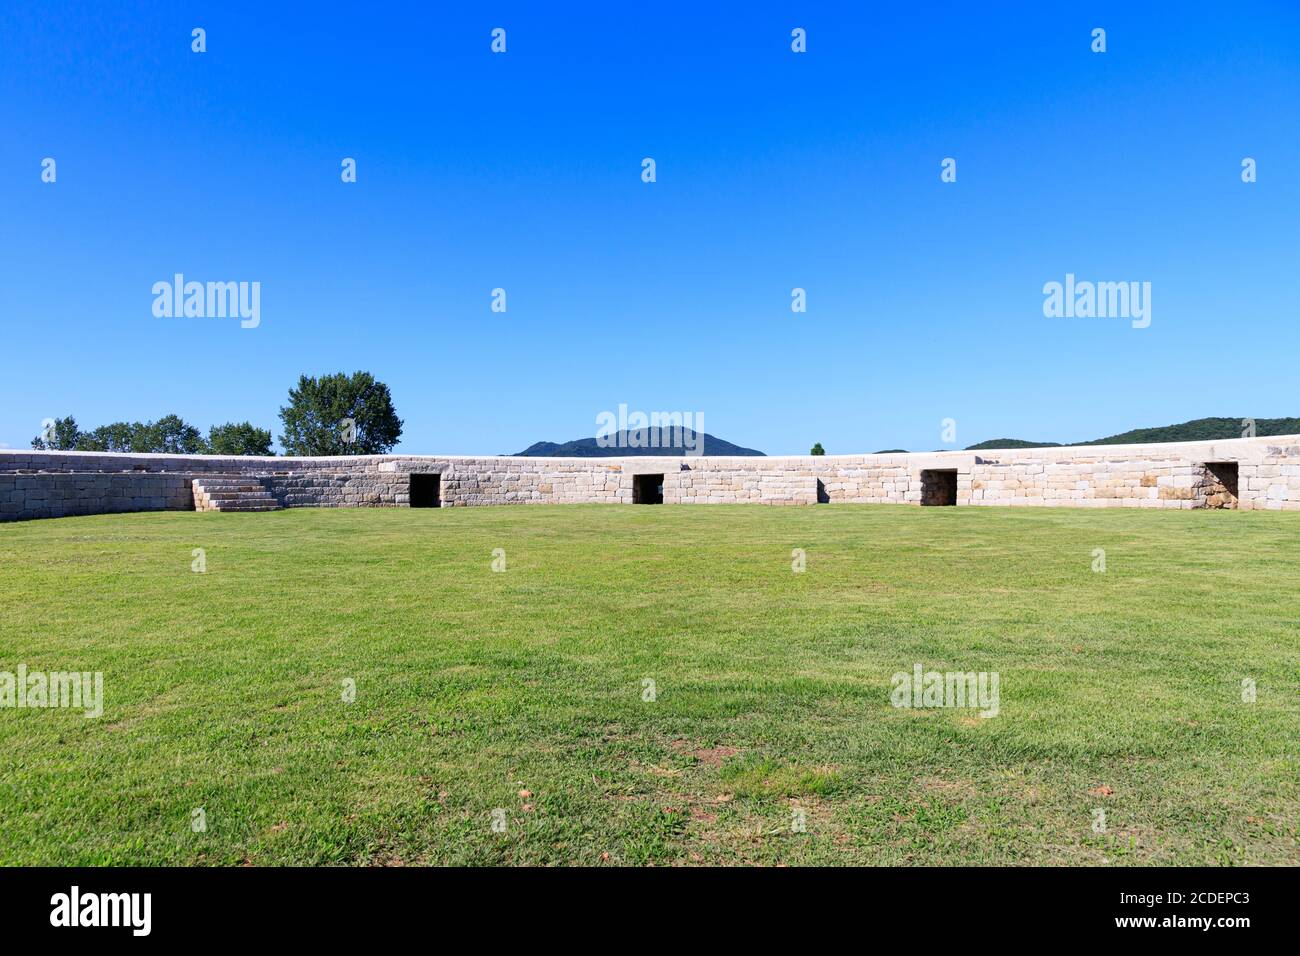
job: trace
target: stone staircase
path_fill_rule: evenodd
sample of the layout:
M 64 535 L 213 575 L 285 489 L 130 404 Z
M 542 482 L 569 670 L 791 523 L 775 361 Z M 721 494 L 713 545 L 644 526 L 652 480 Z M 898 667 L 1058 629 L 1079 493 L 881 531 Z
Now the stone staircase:
M 279 503 L 256 477 L 240 476 L 206 476 L 192 480 L 195 511 L 243 512 L 250 511 L 271 511 L 280 509 Z

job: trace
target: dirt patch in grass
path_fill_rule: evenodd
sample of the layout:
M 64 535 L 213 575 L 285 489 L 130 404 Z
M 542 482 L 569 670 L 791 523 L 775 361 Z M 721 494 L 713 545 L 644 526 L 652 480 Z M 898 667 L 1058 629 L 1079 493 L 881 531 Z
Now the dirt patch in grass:
M 937 775 L 917 779 L 917 783 L 922 790 L 928 793 L 934 793 L 957 799 L 964 799 L 973 795 L 975 791 L 974 786 L 970 780 Z
M 689 741 L 679 739 L 672 742 L 673 749 L 681 753 L 694 757 L 700 764 L 715 769 L 720 768 L 725 760 L 740 753 L 737 748 L 721 745 L 709 748 L 690 749 L 691 745 Z

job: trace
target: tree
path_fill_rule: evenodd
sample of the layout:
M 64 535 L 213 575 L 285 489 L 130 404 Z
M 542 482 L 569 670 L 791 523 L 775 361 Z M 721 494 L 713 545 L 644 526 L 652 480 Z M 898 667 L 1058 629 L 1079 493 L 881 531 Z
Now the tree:
M 275 454 L 271 448 L 272 436 L 270 430 L 260 429 L 248 422 L 232 423 L 211 427 L 207 441 L 207 453 L 217 455 L 236 455 L 269 456 Z
M 54 419 L 54 424 L 52 430 L 33 439 L 30 446 L 36 450 L 73 450 L 77 448 L 78 442 L 82 434 L 73 417 Z
M 205 444 L 200 430 L 173 414 L 145 425 L 138 433 L 137 443 L 147 446 L 142 448 L 133 447 L 131 451 L 140 452 L 179 454 L 199 454 L 205 450 Z
M 155 422 L 115 422 L 78 434 L 76 450 L 141 453 L 199 454 L 205 449 L 204 441 L 198 429 L 174 414 L 165 416 Z
M 80 451 L 132 452 L 137 444 L 144 444 L 140 435 L 145 426 L 139 423 L 116 422 L 106 425 L 102 425 L 80 435 L 76 447 Z
M 375 380 L 371 373 L 358 371 L 349 376 L 343 373 L 314 378 L 303 375 L 289 393 L 289 404 L 279 410 L 285 432 L 278 438 L 286 454 L 308 456 L 378 454 L 390 451 L 400 436 L 403 422 L 396 415 L 388 386 Z
M 809 453 L 814 456 L 821 456 L 825 455 L 825 451 L 820 442 L 816 442 Z

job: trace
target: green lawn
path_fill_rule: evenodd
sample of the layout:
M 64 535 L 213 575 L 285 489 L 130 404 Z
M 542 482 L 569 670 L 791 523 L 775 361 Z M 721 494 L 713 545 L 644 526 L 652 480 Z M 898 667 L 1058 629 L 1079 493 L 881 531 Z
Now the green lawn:
M 294 510 L 265 514 L 151 513 L 0 524 L 0 669 L 103 671 L 106 705 L 98 720 L 72 710 L 0 709 L 0 864 L 1297 864 L 1300 621 L 1300 514 L 832 506 L 562 506 L 427 510 Z M 891 675 L 925 669 L 998 672 L 1001 713 L 982 720 L 974 710 L 891 707 Z M 192 572 L 192 548 L 206 549 L 207 573 Z M 807 549 L 806 573 L 792 573 L 793 548 Z M 1257 701 L 1242 702 L 1242 679 L 1256 680 Z M 1106 573 L 1093 573 L 1095 548 L 1105 548 Z M 506 571 L 491 570 L 495 548 L 506 551 Z M 796 808 L 805 813 L 806 833 L 791 830 Z M 1093 831 L 1096 808 L 1106 810 L 1105 832 Z

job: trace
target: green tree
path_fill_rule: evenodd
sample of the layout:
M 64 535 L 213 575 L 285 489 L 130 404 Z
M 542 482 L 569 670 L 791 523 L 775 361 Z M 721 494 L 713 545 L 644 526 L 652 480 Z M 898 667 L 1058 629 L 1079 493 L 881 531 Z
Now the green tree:
M 391 450 L 400 437 L 403 422 L 396 415 L 388 386 L 375 380 L 371 373 L 358 371 L 349 376 L 341 373 L 314 378 L 303 375 L 289 393 L 289 404 L 279 409 L 284 431 L 279 440 L 288 455 L 352 455 L 385 453 Z
M 173 414 L 152 422 L 115 422 L 78 434 L 76 450 L 141 453 L 199 454 L 204 450 L 205 444 L 199 430 Z
M 82 434 L 73 416 L 54 419 L 53 427 L 49 432 L 45 432 L 32 440 L 31 447 L 36 450 L 73 450 L 77 448 L 79 440 Z
M 184 421 L 178 416 L 172 414 L 145 425 L 139 433 L 137 441 L 146 447 L 133 447 L 132 451 L 156 453 L 183 454 L 199 454 L 205 450 L 204 438 L 198 428 Z
M 236 455 L 269 456 L 275 454 L 271 448 L 272 436 L 270 430 L 257 428 L 248 422 L 232 423 L 211 427 L 208 435 L 206 452 L 210 454 L 232 456 Z
M 825 455 L 825 451 L 820 442 L 816 442 L 809 453 L 814 456 L 821 456 Z
M 79 435 L 76 448 L 83 451 L 128 452 L 136 450 L 135 446 L 144 442 L 140 436 L 144 427 L 141 423 L 116 422 L 106 425 L 102 425 Z

